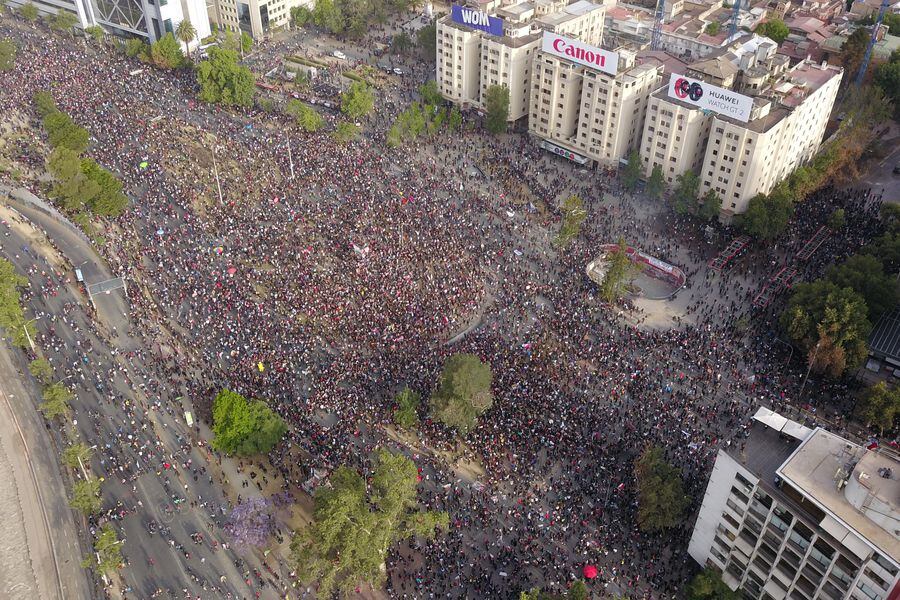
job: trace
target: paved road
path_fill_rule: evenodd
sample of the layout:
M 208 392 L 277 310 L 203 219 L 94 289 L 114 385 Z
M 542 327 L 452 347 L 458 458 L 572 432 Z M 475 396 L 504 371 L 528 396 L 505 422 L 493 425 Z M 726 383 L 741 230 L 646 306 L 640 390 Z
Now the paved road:
M 30 278 L 34 297 L 26 302 L 26 312 L 38 315 L 38 342 L 54 365 L 58 377 L 66 379 L 77 396 L 72 403 L 81 437 L 97 447 L 90 469 L 103 479 L 104 517 L 113 519 L 120 538 L 126 539 L 122 552 L 129 564 L 120 574 L 127 597 L 146 598 L 159 591 L 159 597 L 184 597 L 184 589 L 195 598 L 214 598 L 283 597 L 257 556 L 250 552 L 239 557 L 232 549 L 222 550 L 222 528 L 228 503 L 218 482 L 220 468 L 193 440 L 175 396 L 162 379 L 121 310 L 125 306 L 122 294 L 114 293 L 98 304 L 99 328 L 88 309 L 86 298 L 73 284 L 51 274 L 38 246 L 15 228 L 3 228 L 2 254 Z M 39 211 L 23 209 L 53 240 L 73 265 L 85 261 L 84 274 L 88 283 L 111 275 L 79 237 Z M 151 535 L 147 526 L 151 520 L 165 530 Z M 197 533 L 203 534 L 203 543 L 195 545 L 190 536 Z M 104 334 L 116 327 L 115 341 L 111 343 Z M 60 490 L 54 496 L 65 499 Z M 65 506 L 59 511 L 71 514 Z M 280 566 L 271 560 L 273 570 Z
M 91 597 L 91 586 L 80 564 L 81 556 L 73 514 L 67 505 L 67 496 L 54 448 L 42 419 L 34 408 L 39 392 L 30 377 L 21 375 L 26 367 L 24 356 L 17 352 L 12 353 L 4 342 L 0 347 L 0 463 L 0 506 L 4 528 L 0 550 L 0 594 L 5 598 L 42 599 L 85 599 Z

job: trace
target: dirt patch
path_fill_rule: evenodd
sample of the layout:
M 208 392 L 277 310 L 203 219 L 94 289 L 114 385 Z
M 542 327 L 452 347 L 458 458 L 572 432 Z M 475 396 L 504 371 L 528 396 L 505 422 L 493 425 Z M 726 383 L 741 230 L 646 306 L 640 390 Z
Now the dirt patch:
M 6 204 L 8 198 L 4 197 L 0 201 L 0 219 L 9 224 L 11 228 L 27 240 L 31 249 L 47 258 L 53 268 L 61 272 L 67 271 L 69 267 L 66 260 L 49 243 L 45 235 L 17 212 Z

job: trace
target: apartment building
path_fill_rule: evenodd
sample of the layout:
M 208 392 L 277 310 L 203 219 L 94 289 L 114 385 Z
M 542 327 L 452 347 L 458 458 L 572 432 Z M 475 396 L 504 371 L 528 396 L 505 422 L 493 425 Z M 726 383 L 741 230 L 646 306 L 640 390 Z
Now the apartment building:
M 288 27 L 290 23 L 290 9 L 296 6 L 307 6 L 311 9 L 313 5 L 313 1 L 283 0 L 213 0 L 215 9 L 211 14 L 211 18 L 221 29 L 239 33 L 246 33 L 255 39 L 263 39 L 269 36 L 273 32 Z
M 541 0 L 537 2 L 525 2 L 501 7 L 485 2 L 473 2 L 466 6 L 454 5 L 450 14 L 437 21 L 437 55 L 436 78 L 440 92 L 446 99 L 464 106 L 484 108 L 484 96 L 489 86 L 498 85 L 508 88 L 510 94 L 509 122 L 515 121 L 528 115 L 531 95 L 531 79 L 533 58 L 540 44 L 543 31 L 578 34 L 598 41 L 602 39 L 604 7 L 585 0 L 580 0 L 568 5 L 560 0 Z
M 581 55 L 589 57 L 605 53 L 614 67 L 603 71 L 596 65 L 588 66 L 591 61 L 564 58 L 551 50 L 559 36 L 546 33 L 544 45 L 550 48 L 537 52 L 532 79 L 531 112 L 529 119 L 529 132 L 534 136 L 579 156 L 608 166 L 615 165 L 639 144 L 649 93 L 660 85 L 663 67 L 657 64 L 637 64 L 634 53 L 624 50 L 614 53 L 583 45 L 576 47 L 584 51 Z M 557 45 L 566 51 L 574 44 Z
M 820 428 L 811 429 L 762 407 L 753 418 L 748 437 L 739 439 L 718 454 L 687 551 L 702 566 L 716 570 L 730 589 L 741 590 L 743 597 L 759 600 L 896 600 L 900 595 L 900 510 L 900 460 L 896 453 L 873 447 L 867 448 Z
M 745 211 L 751 198 L 760 193 L 767 193 L 791 172 L 814 156 L 821 144 L 843 72 L 839 67 L 804 61 L 789 69 L 787 59 L 775 53 L 775 45 L 754 35 L 732 44 L 727 52 L 690 65 L 685 76 L 675 76 L 703 88 L 702 99 L 695 101 L 683 94 L 673 93 L 673 83 L 651 95 L 640 146 L 644 173 L 648 178 L 656 165 L 661 168 L 667 182 L 671 184 L 688 169 L 700 176 L 700 195 L 712 189 L 722 200 L 721 218 L 726 220 Z M 727 101 L 707 104 L 714 95 L 727 96 Z M 736 105 L 743 106 L 740 116 L 733 111 Z
M 60 11 L 69 11 L 76 15 L 81 28 L 98 25 L 111 34 L 129 37 L 140 36 L 150 43 L 154 42 L 169 32 L 174 32 L 182 20 L 189 19 L 197 31 L 197 38 L 191 46 L 196 46 L 202 38 L 210 35 L 209 17 L 207 13 L 206 0 L 10 0 L 10 6 L 16 8 L 31 1 L 43 16 L 51 16 Z

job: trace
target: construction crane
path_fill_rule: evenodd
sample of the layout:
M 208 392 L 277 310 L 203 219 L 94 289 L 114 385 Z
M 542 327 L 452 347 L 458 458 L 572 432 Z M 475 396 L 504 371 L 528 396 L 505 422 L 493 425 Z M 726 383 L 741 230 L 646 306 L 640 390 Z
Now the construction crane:
M 741 0 L 734 0 L 734 3 L 732 7 L 732 13 L 730 22 L 728 30 L 728 37 L 727 39 L 731 40 L 735 35 L 737 31 L 741 4 Z
M 659 50 L 661 43 L 661 27 L 664 19 L 665 5 L 665 0 L 659 0 L 656 7 L 655 20 L 651 35 L 651 50 Z
M 873 27 L 870 39 L 865 54 L 858 71 L 855 82 L 856 89 L 861 87 L 867 70 L 876 41 L 877 35 L 879 28 L 882 23 L 886 10 L 889 5 L 889 0 L 883 0 L 877 18 Z

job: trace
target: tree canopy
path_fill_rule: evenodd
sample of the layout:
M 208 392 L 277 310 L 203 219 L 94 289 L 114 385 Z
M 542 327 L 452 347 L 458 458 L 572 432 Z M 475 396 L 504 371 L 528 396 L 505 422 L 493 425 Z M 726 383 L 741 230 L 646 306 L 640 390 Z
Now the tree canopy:
M 681 174 L 676 177 L 676 187 L 672 195 L 673 208 L 677 214 L 683 215 L 694 211 L 697 207 L 700 178 L 690 169 Z
M 28 336 L 34 337 L 36 333 L 33 322 L 26 321 L 21 303 L 19 288 L 27 287 L 29 283 L 27 278 L 17 273 L 13 264 L 6 259 L 0 258 L 0 325 L 3 329 L 5 334 L 11 338 L 14 345 L 24 348 L 28 346 Z
M 365 83 L 358 81 L 353 81 L 348 88 L 341 96 L 341 110 L 346 116 L 352 120 L 357 120 L 371 112 L 374 106 L 374 92 L 372 88 Z
M 676 526 L 680 523 L 682 514 L 690 501 L 683 491 L 681 472 L 664 460 L 662 448 L 655 446 L 647 446 L 635 463 L 634 469 L 638 490 L 638 507 L 637 520 L 639 528 L 643 531 L 658 531 Z
M 496 134 L 502 133 L 506 131 L 509 112 L 510 95 L 507 87 L 496 85 L 492 85 L 487 88 L 485 95 L 486 127 L 489 132 Z
M 632 149 L 627 156 L 627 164 L 622 170 L 622 182 L 625 188 L 630 191 L 634 191 L 637 187 L 640 177 L 642 168 L 639 153 L 637 149 Z
M 782 233 L 787 226 L 794 211 L 793 201 L 788 193 L 777 185 L 770 194 L 758 194 L 749 201 L 747 210 L 740 218 L 740 226 L 746 233 L 763 240 L 772 240 Z
M 833 377 L 839 377 L 848 368 L 852 369 L 861 364 L 867 353 L 866 341 L 871 328 L 864 299 L 850 287 L 839 287 L 830 281 L 820 279 L 810 283 L 800 283 L 794 287 L 786 308 L 780 318 L 781 325 L 793 343 L 806 353 L 812 370 L 818 373 L 827 373 Z
M 249 69 L 238 64 L 238 57 L 236 51 L 217 47 L 212 47 L 207 50 L 209 59 L 200 62 L 197 68 L 197 76 L 201 89 L 199 96 L 204 102 L 226 105 L 252 106 L 255 89 L 255 77 Z
M 152 63 L 156 66 L 162 69 L 173 69 L 179 67 L 183 64 L 185 59 L 180 46 L 172 32 L 167 32 L 164 36 L 151 44 L 150 49 L 150 58 Z
M 69 502 L 70 506 L 80 511 L 86 515 L 92 515 L 98 513 L 102 506 L 100 494 L 101 485 L 99 480 L 93 477 L 87 478 L 89 479 L 76 481 L 73 485 L 73 495 Z
M 98 531 L 94 543 L 94 547 L 95 555 L 86 560 L 87 564 L 95 567 L 100 573 L 109 574 L 117 570 L 123 563 L 121 552 L 122 543 L 118 538 L 117 534 L 111 523 L 105 523 Z
M 46 385 L 52 382 L 53 374 L 53 369 L 49 361 L 44 358 L 36 358 L 30 362 L 28 367 L 30 372 L 40 384 Z
M 464 435 L 476 425 L 478 417 L 493 405 L 493 397 L 491 390 L 492 373 L 489 364 L 483 362 L 473 354 L 455 354 L 447 359 L 436 390 L 431 397 L 431 406 L 434 416 L 447 426 L 455 429 Z
M 562 216 L 560 229 L 554 242 L 557 247 L 561 249 L 569 245 L 580 233 L 582 225 L 586 219 L 587 213 L 584 208 L 582 199 L 576 195 L 571 195 L 564 200 L 561 207 Z
M 719 216 L 722 204 L 722 200 L 716 192 L 712 189 L 710 189 L 701 197 L 698 209 L 698 216 L 705 221 L 712 221 L 718 218 Z
M 43 119 L 42 124 L 48 136 L 50 144 L 54 148 L 64 147 L 81 155 L 87 148 L 89 143 L 89 135 L 88 131 L 74 122 L 69 115 L 58 110 L 48 113 Z
M 14 66 L 17 52 L 17 48 L 14 42 L 8 38 L 0 40 L 0 71 L 10 71 Z
M 283 420 L 260 400 L 249 400 L 237 393 L 223 388 L 216 397 L 213 404 L 213 428 L 214 438 L 210 444 L 216 449 L 231 454 L 246 456 L 268 452 L 280 441 L 287 429 Z
M 286 113 L 295 118 L 297 125 L 306 132 L 315 132 L 321 129 L 325 124 L 325 120 L 314 108 L 299 100 L 291 99 L 286 106 Z
M 853 81 L 864 57 L 870 37 L 869 31 L 866 28 L 860 27 L 853 31 L 841 46 L 841 55 L 842 63 L 847 73 L 844 78 L 844 82 Z
M 768 37 L 780 45 L 789 35 L 789 30 L 784 21 L 777 19 L 772 19 L 757 26 L 755 34 Z
M 862 296 L 868 309 L 869 320 L 874 323 L 883 314 L 894 307 L 897 303 L 897 283 L 894 277 L 885 273 L 881 262 L 872 255 L 859 254 L 851 256 L 839 265 L 833 265 L 828 268 L 826 278 L 839 287 L 852 289 Z
M 602 299 L 609 304 L 618 300 L 624 293 L 628 284 L 635 273 L 637 268 L 626 253 L 626 244 L 622 238 L 618 242 L 618 248 L 608 255 L 609 261 L 606 272 L 600 284 L 599 293 Z
M 319 581 L 318 596 L 326 599 L 336 590 L 348 595 L 363 581 L 379 588 L 387 578 L 384 566 L 386 553 L 395 542 L 414 536 L 431 539 L 438 529 L 446 529 L 448 522 L 447 512 L 417 512 L 416 488 L 418 476 L 415 464 L 406 457 L 382 449 L 377 452 L 374 462 L 374 472 L 368 480 L 352 469 L 342 465 L 330 476 L 330 486 L 321 486 L 316 490 L 313 524 L 295 536 L 291 544 L 291 555 L 298 568 L 298 576 L 303 582 Z
M 43 401 L 39 407 L 41 411 L 47 419 L 53 419 L 59 417 L 67 417 L 70 410 L 69 403 L 73 398 L 71 391 L 61 383 L 54 383 L 45 388 L 42 395 Z
M 420 404 L 421 395 L 416 392 L 407 386 L 396 396 L 396 406 L 394 414 L 394 421 L 400 427 L 407 430 L 414 428 L 418 423 L 418 416 L 417 412 Z
M 657 199 L 661 198 L 665 189 L 665 181 L 661 166 L 659 165 L 654 165 L 647 183 L 646 190 L 649 197 Z
M 712 569 L 706 568 L 701 573 L 697 574 L 689 584 L 687 590 L 687 600 L 737 600 L 739 595 L 728 588 L 722 580 L 721 576 Z
M 896 419 L 900 412 L 900 389 L 887 385 L 884 381 L 880 381 L 866 390 L 857 405 L 856 409 L 858 417 L 869 426 L 877 428 L 880 433 L 892 430 Z

